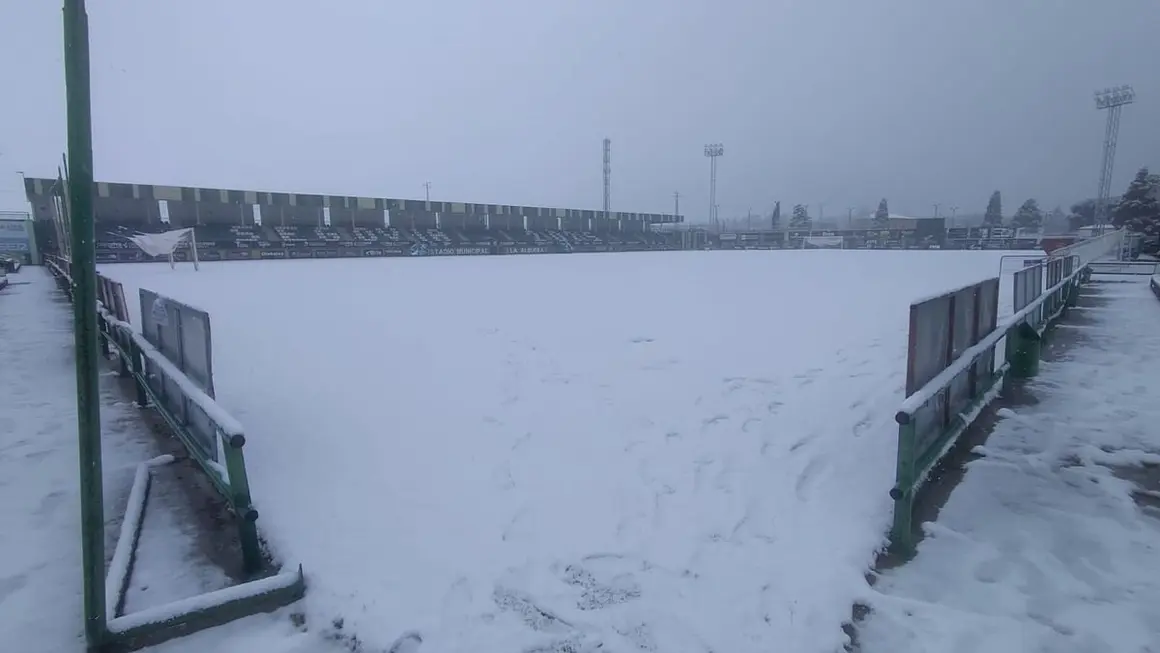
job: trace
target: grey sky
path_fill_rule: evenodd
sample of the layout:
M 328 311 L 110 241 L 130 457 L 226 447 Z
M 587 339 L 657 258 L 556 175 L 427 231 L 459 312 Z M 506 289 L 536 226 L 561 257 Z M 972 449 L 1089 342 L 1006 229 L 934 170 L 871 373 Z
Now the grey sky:
M 1002 189 L 1008 215 L 1028 196 L 1049 207 L 1095 194 L 1104 123 L 1090 96 L 1095 88 L 1131 82 L 1139 100 L 1124 112 L 1113 192 L 1120 192 L 1138 166 L 1159 163 L 1160 2 L 1145 0 L 449 0 L 305 2 L 301 0 L 91 1 L 95 165 L 97 178 L 116 181 L 420 198 L 429 179 L 434 199 L 593 208 L 601 206 L 601 138 L 613 139 L 613 209 L 669 213 L 680 190 L 682 213 L 701 221 L 707 212 L 708 170 L 702 144 L 724 142 L 717 191 L 723 217 L 768 209 L 773 202 L 825 204 L 829 216 L 888 197 L 894 213 L 930 215 L 933 202 L 981 213 L 992 189 Z M 0 132 L 0 208 L 17 208 L 22 200 L 15 171 L 53 176 L 65 141 L 59 2 L 5 0 L 0 15 L 0 82 L 5 94 Z

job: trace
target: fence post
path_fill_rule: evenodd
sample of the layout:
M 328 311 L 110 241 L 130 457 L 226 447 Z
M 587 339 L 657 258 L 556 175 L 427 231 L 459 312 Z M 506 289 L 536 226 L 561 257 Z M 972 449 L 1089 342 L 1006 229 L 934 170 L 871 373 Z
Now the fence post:
M 129 353 L 132 360 L 133 374 L 135 378 L 136 394 L 137 395 L 136 402 L 139 408 L 144 408 L 149 405 L 149 401 L 145 386 L 146 378 L 146 371 L 143 359 L 143 355 L 136 341 L 131 334 L 127 334 L 129 342 Z
M 99 380 L 100 333 L 96 310 L 97 302 L 93 199 L 94 195 L 88 19 L 83 0 L 65 0 L 63 8 L 63 33 L 66 103 L 67 161 L 67 197 L 70 209 L 72 262 L 69 272 L 74 313 L 79 474 L 84 630 L 89 648 L 101 647 L 107 635 L 105 595 L 105 547 Z
M 232 495 L 231 499 L 239 522 L 239 538 L 243 559 L 243 569 L 246 574 L 255 574 L 263 568 L 263 559 L 256 528 L 257 512 L 252 506 L 243 452 L 245 437 L 239 433 L 225 439 L 224 452 L 227 472 Z
M 889 493 L 894 502 L 893 523 L 890 538 L 892 546 L 899 555 L 908 556 L 913 552 L 914 546 L 912 534 L 913 528 L 913 510 L 915 478 L 914 450 L 915 430 L 912 416 L 901 413 L 895 416 L 899 424 L 898 435 L 898 448 L 895 485 Z
M 1041 337 L 1036 328 L 1024 321 L 1008 334 L 1008 341 L 1013 343 L 1010 347 L 1010 373 L 1013 378 L 1023 379 L 1034 377 L 1038 373 L 1041 348 Z
M 126 337 L 119 326 L 113 328 L 113 332 L 120 350 L 119 359 L 119 367 L 118 374 L 120 378 L 125 378 L 129 377 L 131 373 L 127 359 L 130 351 L 130 346 L 131 338 Z
M 101 356 L 107 360 L 111 355 L 111 349 L 108 340 L 109 327 L 103 318 L 104 317 L 98 315 L 97 324 L 98 322 L 98 338 Z

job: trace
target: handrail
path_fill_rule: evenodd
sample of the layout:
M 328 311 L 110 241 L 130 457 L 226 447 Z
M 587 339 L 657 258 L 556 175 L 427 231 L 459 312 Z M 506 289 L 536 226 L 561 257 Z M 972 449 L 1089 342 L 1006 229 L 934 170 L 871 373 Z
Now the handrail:
M 263 563 L 255 522 L 259 515 L 252 505 L 243 451 L 246 440 L 243 426 L 210 397 L 130 325 L 113 316 L 104 305 L 98 304 L 97 308 L 102 327 L 101 334 L 121 362 L 121 375 L 132 377 L 137 390 L 137 403 L 143 407 L 152 404 L 182 442 L 239 519 L 239 534 L 245 568 L 248 573 L 259 570 Z M 188 431 L 185 422 L 172 414 L 149 382 L 145 360 L 164 377 L 179 387 L 180 393 L 200 410 L 213 426 L 214 437 L 221 445 L 225 466 L 204 456 Z
M 934 396 L 952 382 L 954 378 L 966 370 L 996 346 L 998 342 L 1034 314 L 1036 310 L 1055 294 L 1079 277 L 1087 266 L 1080 266 L 1068 276 L 1033 300 L 1025 307 L 1007 318 L 976 344 L 964 350 L 953 363 L 904 400 L 895 417 L 898 423 L 904 425 L 909 423 L 916 412 Z
M 895 415 L 898 426 L 898 444 L 895 483 L 889 492 L 894 504 L 894 517 L 890 537 L 892 547 L 903 555 L 913 553 L 913 510 L 918 492 L 925 484 L 931 472 L 1001 390 L 1007 378 L 1031 378 L 1038 367 L 1041 338 L 1046 329 L 1077 301 L 1079 285 L 1091 276 L 1091 263 L 1122 245 L 1123 232 L 1113 232 L 1074 247 L 1062 248 L 1043 258 L 1034 266 L 1016 272 L 1017 283 L 1033 285 L 1026 294 L 1039 293 L 1024 306 L 1014 305 L 1015 312 L 1001 321 L 976 343 L 964 349 L 952 362 L 903 400 Z M 1006 355 L 992 363 L 1000 344 L 1006 338 Z M 1038 291 L 1044 280 L 1051 285 L 1045 291 Z M 1016 293 L 1016 302 L 1026 301 Z M 911 325 L 912 339 L 916 324 Z

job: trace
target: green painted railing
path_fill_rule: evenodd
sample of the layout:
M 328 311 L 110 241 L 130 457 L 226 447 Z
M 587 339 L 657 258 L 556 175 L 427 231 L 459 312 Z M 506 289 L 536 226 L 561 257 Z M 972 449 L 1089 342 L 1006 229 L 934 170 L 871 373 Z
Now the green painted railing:
M 242 426 L 193 383 L 170 361 L 129 324 L 117 318 L 98 299 L 97 308 L 101 348 L 106 357 L 114 356 L 119 362 L 119 375 L 124 378 L 132 378 L 136 391 L 136 403 L 142 407 L 151 407 L 157 411 L 228 504 L 232 513 L 237 517 L 239 540 L 245 573 L 252 574 L 262 571 L 264 560 L 256 526 L 258 512 L 252 505 L 244 454 L 245 434 Z M 156 393 L 147 373 L 147 360 L 151 367 L 179 388 L 184 398 L 197 406 L 213 426 L 224 458 L 224 466 L 208 457 L 191 432 L 186 421 L 173 413 Z M 50 255 L 44 260 L 62 288 L 68 291 L 72 284 L 68 260 Z
M 913 554 L 917 538 L 913 521 L 916 498 L 931 472 L 988 404 L 997 397 L 1006 378 L 1020 379 L 1034 376 L 1038 372 L 1043 336 L 1077 301 L 1079 286 L 1091 276 L 1090 264 L 1100 257 L 1116 251 L 1122 239 L 1122 233 L 1117 232 L 1092 239 L 1058 251 L 1036 264 L 1043 269 L 1035 271 L 1047 287 L 1026 301 L 1016 297 L 1015 312 L 961 352 L 940 372 L 908 396 L 894 417 L 898 425 L 896 479 L 890 495 L 894 502 L 893 521 L 890 534 L 891 549 L 905 557 Z M 952 388 L 969 388 L 962 408 L 953 412 L 941 410 Z M 933 425 L 923 415 L 944 413 L 942 421 Z M 997 354 L 1003 340 L 1002 359 L 992 366 L 984 364 Z M 994 369 L 989 374 L 979 374 L 979 369 Z
M 102 339 L 107 349 L 120 363 L 120 376 L 133 379 L 139 407 L 151 406 L 161 416 L 223 497 L 238 520 L 238 530 L 245 573 L 252 574 L 262 570 L 263 559 L 256 528 L 257 512 L 252 505 L 244 454 L 245 436 L 243 427 L 194 384 L 170 361 L 129 324 L 121 321 L 107 311 L 104 306 L 98 306 Z M 224 466 L 208 457 L 190 430 L 189 424 L 169 409 L 150 382 L 147 366 L 176 385 L 185 399 L 198 407 L 212 424 L 224 458 Z

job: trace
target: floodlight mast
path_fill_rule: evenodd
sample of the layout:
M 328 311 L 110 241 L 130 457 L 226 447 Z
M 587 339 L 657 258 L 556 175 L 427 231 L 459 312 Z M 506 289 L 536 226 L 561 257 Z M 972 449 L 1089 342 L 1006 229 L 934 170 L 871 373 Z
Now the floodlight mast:
M 704 146 L 704 156 L 710 158 L 710 192 L 709 203 L 710 207 L 709 218 L 710 225 L 717 225 L 719 217 L 717 212 L 716 193 L 717 158 L 723 155 L 723 145 L 719 143 L 715 144 L 708 144 Z
M 1107 219 L 1110 192 L 1118 135 L 1122 107 L 1135 101 L 1134 89 L 1128 84 L 1117 87 L 1105 89 L 1094 93 L 1097 110 L 1107 110 L 1107 115 L 1101 172 L 1094 213 L 1096 235 L 1102 235 Z
M 603 178 L 603 215 L 606 226 L 610 216 L 610 210 L 611 206 L 610 201 L 611 165 L 611 140 L 608 138 L 603 138 L 603 166 L 602 170 Z

